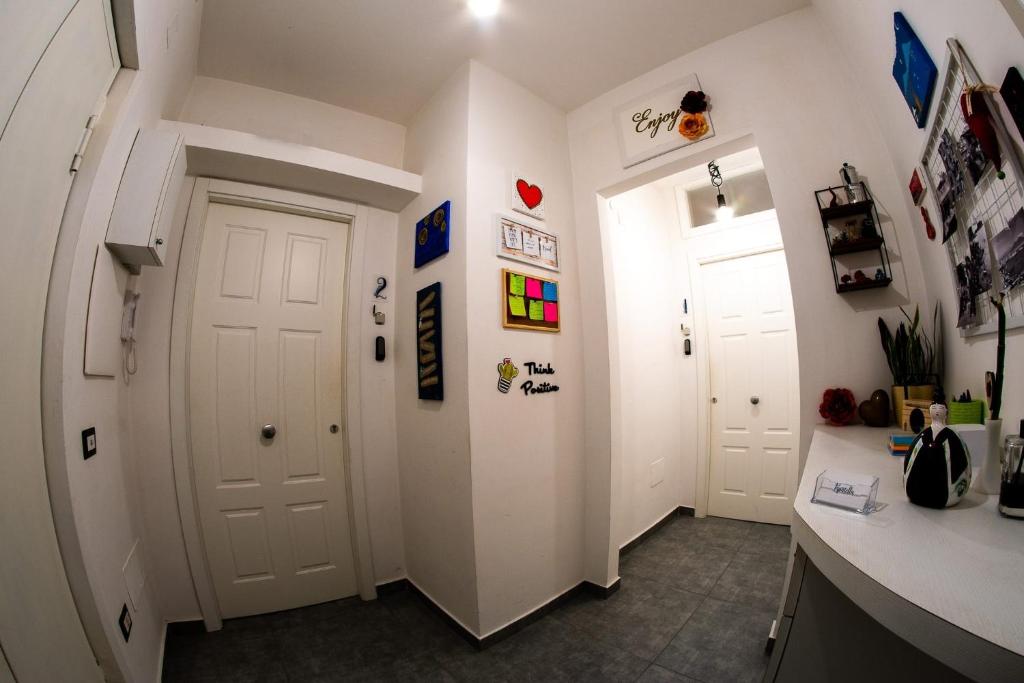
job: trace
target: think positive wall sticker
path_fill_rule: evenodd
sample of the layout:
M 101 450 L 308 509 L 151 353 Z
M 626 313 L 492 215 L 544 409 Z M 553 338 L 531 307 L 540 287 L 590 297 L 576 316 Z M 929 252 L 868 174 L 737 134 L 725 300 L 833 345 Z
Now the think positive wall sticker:
M 441 283 L 437 282 L 418 291 L 416 296 L 417 310 L 417 370 L 418 398 L 425 400 L 443 400 L 442 318 L 441 313 Z
M 560 315 L 558 282 L 519 273 L 506 269 L 502 269 L 502 291 L 503 327 L 508 328 L 552 332 L 560 332 Z

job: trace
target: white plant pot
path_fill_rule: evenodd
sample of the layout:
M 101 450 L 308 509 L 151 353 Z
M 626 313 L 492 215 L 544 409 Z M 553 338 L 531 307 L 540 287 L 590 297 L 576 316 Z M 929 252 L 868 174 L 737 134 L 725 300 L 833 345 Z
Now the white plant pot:
M 999 493 L 1001 478 L 1002 427 L 1002 419 L 997 420 L 987 420 L 985 424 L 986 436 L 986 450 L 981 461 L 979 475 L 974 487 L 979 492 L 990 495 Z

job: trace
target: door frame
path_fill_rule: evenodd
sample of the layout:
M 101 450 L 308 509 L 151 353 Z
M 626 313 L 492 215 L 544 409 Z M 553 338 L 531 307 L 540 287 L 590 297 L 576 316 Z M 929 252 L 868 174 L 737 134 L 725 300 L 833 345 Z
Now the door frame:
M 348 496 L 353 557 L 360 596 L 366 601 L 376 598 L 366 500 L 359 392 L 349 388 L 360 386 L 360 330 L 353 315 L 359 308 L 362 296 L 357 283 L 362 282 L 368 211 L 364 205 L 273 188 L 199 177 L 193 189 L 185 225 L 175 285 L 171 332 L 170 377 L 170 414 L 173 470 L 182 532 L 190 571 L 203 620 L 208 631 L 221 629 L 222 620 L 200 526 L 189 424 L 188 354 L 198 262 L 209 204 L 221 203 L 301 215 L 349 225 L 346 271 L 343 281 L 342 344 L 342 444 L 341 453 Z
M 695 505 L 695 516 L 706 518 L 709 504 L 710 480 L 711 391 L 710 382 L 710 365 L 708 319 L 702 267 L 706 265 L 780 251 L 785 254 L 783 243 L 779 240 L 757 247 L 713 253 L 704 255 L 689 254 L 691 281 L 694 302 L 702 302 L 694 307 L 697 344 L 696 357 L 697 377 L 697 432 L 697 471 Z M 797 434 L 799 439 L 799 408 L 797 414 Z M 798 342 L 794 326 L 794 342 Z M 792 291 L 790 285 L 790 295 L 792 308 Z

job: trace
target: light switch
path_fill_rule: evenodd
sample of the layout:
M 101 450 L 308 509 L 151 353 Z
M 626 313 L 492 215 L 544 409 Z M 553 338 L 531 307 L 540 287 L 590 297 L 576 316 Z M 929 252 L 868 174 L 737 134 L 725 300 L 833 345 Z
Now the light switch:
M 82 438 L 83 458 L 86 460 L 97 454 L 97 442 L 96 427 L 90 427 L 82 431 Z

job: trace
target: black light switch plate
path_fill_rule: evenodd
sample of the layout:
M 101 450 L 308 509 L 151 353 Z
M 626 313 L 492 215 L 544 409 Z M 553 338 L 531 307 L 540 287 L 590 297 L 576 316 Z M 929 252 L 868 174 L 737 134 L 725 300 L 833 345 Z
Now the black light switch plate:
M 125 641 L 128 642 L 132 626 L 132 620 L 127 605 L 123 604 L 121 612 L 118 621 L 119 627 Z
M 97 444 L 96 427 L 89 427 L 89 428 L 82 430 L 82 438 L 83 458 L 86 460 L 97 454 Z

